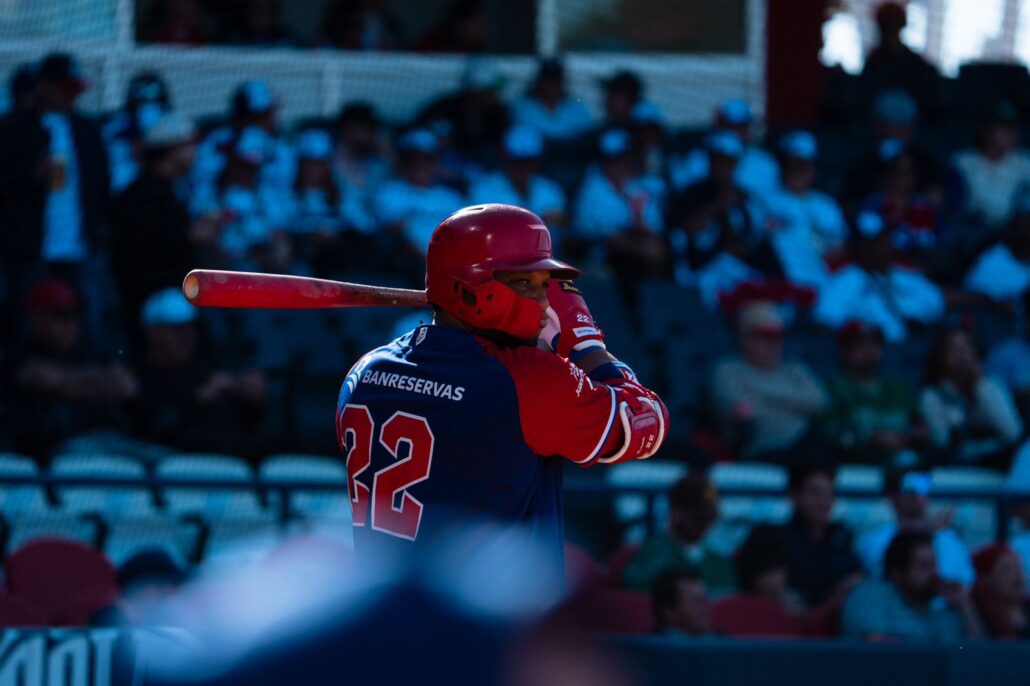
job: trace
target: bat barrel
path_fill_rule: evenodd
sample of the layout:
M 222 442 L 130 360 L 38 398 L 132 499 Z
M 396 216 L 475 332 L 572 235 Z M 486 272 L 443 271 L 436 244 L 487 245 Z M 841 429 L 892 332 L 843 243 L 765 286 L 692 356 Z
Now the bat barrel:
M 182 288 L 185 296 L 193 305 L 207 307 L 288 309 L 337 308 L 372 306 L 397 306 L 418 307 L 426 305 L 425 291 L 384 287 L 333 281 L 308 277 L 214 270 L 193 270 L 185 277 Z

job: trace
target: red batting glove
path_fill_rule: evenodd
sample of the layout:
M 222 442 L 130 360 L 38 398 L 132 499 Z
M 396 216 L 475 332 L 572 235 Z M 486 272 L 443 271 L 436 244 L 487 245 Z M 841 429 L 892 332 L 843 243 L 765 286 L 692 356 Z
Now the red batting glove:
M 548 291 L 549 310 L 553 311 L 557 324 L 558 333 L 546 341 L 556 353 L 574 362 L 593 350 L 605 348 L 603 334 L 596 325 L 587 305 L 578 288 L 570 281 L 552 279 Z M 550 326 L 545 329 L 549 336 L 553 330 Z

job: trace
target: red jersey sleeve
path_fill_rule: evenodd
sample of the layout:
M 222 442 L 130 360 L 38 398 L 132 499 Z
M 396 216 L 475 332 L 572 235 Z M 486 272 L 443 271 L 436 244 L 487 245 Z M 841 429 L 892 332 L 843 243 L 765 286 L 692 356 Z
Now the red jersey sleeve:
M 506 366 L 515 384 L 523 434 L 527 444 L 535 453 L 545 456 L 560 455 L 582 465 L 591 463 L 618 450 L 623 442 L 623 431 L 618 414 L 620 401 L 617 388 L 591 381 L 584 372 L 564 358 L 531 346 L 499 350 L 495 348 L 488 350 Z

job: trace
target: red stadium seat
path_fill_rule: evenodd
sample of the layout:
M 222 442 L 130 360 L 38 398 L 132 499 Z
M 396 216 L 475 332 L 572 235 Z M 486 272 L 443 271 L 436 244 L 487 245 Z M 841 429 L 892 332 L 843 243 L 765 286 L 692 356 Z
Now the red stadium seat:
M 607 582 L 607 576 L 601 565 L 585 549 L 570 543 L 565 543 L 565 575 L 566 587 L 570 595 L 575 595 L 587 592 L 593 589 L 605 586 Z
M 105 556 L 87 545 L 74 541 L 56 538 L 42 538 L 27 543 L 10 556 L 5 564 L 7 584 L 12 594 L 22 597 L 35 604 L 43 612 L 50 625 L 71 626 L 85 624 L 94 612 L 112 603 L 119 596 L 115 570 Z
M 714 601 L 712 608 L 713 625 L 716 632 L 728 636 L 742 638 L 800 637 L 804 634 L 803 623 L 799 618 L 789 615 L 782 607 L 767 600 L 740 595 L 734 595 Z
M 0 628 L 44 627 L 48 624 L 46 614 L 29 601 L 17 596 L 0 596 Z
M 648 634 L 654 631 L 654 618 L 651 600 L 647 594 L 624 589 L 604 588 L 588 594 L 577 603 L 575 613 L 576 624 L 580 630 L 597 633 L 620 634 Z

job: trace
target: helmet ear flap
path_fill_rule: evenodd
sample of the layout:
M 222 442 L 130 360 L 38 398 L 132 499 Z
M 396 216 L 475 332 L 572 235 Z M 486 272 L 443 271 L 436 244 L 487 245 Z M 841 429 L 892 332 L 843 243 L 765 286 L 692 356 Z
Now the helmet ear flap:
M 473 289 L 465 288 L 462 297 L 463 308 L 458 317 L 475 328 L 498 330 L 521 339 L 531 339 L 539 333 L 544 310 L 539 303 L 534 300 L 520 296 L 508 286 L 496 280 L 490 280 Z M 470 305 L 464 296 L 465 292 L 473 298 Z

